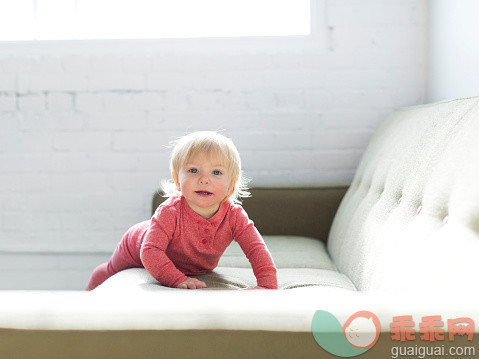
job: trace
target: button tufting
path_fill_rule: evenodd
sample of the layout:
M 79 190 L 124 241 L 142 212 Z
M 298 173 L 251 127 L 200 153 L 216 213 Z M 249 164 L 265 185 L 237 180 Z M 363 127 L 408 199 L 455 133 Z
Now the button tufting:
M 202 244 L 207 244 L 207 239 L 203 239 L 202 242 Z
M 402 197 L 399 197 L 398 201 L 397 199 L 397 204 L 401 204 L 402 200 Z
M 419 206 L 417 210 L 416 216 L 417 214 L 418 216 L 421 212 L 423 207 L 421 206 Z
M 443 218 L 442 223 L 445 224 L 448 222 L 449 216 L 448 217 L 447 215 Z

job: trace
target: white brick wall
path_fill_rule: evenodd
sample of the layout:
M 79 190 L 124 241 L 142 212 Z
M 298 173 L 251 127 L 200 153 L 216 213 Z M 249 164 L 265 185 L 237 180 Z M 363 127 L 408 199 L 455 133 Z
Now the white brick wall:
M 242 155 L 246 174 L 253 179 L 252 185 L 314 185 L 350 182 L 361 155 L 375 127 L 393 108 L 423 103 L 425 95 L 426 0 L 331 1 L 319 10 L 327 12 L 328 44 L 315 39 L 306 46 L 289 48 L 281 43 L 276 49 L 269 40 L 246 40 L 238 47 L 224 39 L 225 49 L 214 48 L 215 42 L 208 41 L 211 52 L 180 47 L 192 42 L 170 41 L 150 52 L 72 52 L 56 50 L 36 53 L 37 47 L 16 52 L 14 45 L 0 44 L 0 250 L 15 251 L 111 251 L 124 231 L 133 224 L 149 217 L 151 198 L 161 179 L 168 177 L 168 149 L 164 146 L 176 136 L 200 129 L 221 130 L 235 141 Z M 250 50 L 247 46 L 248 41 L 255 44 Z
M 479 48 L 474 39 L 479 30 L 479 24 L 476 20 L 479 9 L 479 2 L 472 0 L 463 0 L 459 2 L 443 0 L 430 1 L 429 10 L 428 55 L 427 78 L 427 102 L 433 102 L 444 101 L 464 97 L 470 97 L 479 95 L 479 69 L 477 65 L 479 61 Z

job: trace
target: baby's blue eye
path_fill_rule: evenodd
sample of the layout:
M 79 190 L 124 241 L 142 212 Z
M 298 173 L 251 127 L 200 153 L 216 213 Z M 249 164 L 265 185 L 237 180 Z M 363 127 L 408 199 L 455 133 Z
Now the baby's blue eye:
M 213 173 L 215 175 L 221 175 L 221 171 L 217 170 L 214 170 Z
M 199 171 L 195 168 L 191 168 L 190 170 L 189 168 L 189 172 L 193 173 L 197 173 Z

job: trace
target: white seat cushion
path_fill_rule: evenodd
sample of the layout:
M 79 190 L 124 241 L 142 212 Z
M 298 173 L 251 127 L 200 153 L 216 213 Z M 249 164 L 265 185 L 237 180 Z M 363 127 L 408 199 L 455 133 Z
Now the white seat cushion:
M 313 238 L 290 236 L 264 236 L 265 241 L 272 255 L 277 267 L 278 285 L 279 289 L 290 289 L 311 286 L 330 286 L 355 291 L 356 289 L 350 280 L 343 274 L 339 273 L 326 252 L 325 244 L 319 240 Z M 237 243 L 233 242 L 224 253 L 217 268 L 208 274 L 195 277 L 205 282 L 208 286 L 207 290 L 230 289 L 236 290 L 256 286 L 256 281 L 251 266 Z M 123 271 L 110 278 L 94 291 L 101 291 L 113 289 L 127 290 L 133 285 L 140 286 L 146 290 L 166 290 L 171 289 L 160 285 L 144 268 L 136 268 Z

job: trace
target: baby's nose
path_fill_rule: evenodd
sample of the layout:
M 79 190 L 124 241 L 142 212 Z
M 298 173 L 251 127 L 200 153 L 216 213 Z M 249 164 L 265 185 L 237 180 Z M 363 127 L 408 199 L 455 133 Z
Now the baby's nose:
M 209 182 L 209 180 L 207 176 L 202 176 L 200 179 L 200 184 L 208 184 Z

